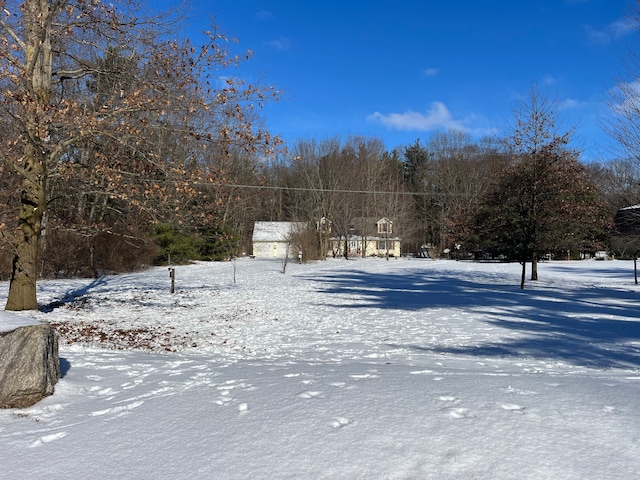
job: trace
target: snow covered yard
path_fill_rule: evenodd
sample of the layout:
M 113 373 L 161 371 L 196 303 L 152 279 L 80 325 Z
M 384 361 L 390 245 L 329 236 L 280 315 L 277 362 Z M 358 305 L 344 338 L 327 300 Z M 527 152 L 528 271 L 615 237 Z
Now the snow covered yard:
M 519 265 L 400 259 L 334 260 L 302 265 L 290 264 L 283 276 L 280 262 L 243 259 L 232 263 L 204 263 L 176 268 L 176 294 L 170 295 L 167 268 L 105 278 L 40 282 L 39 297 L 44 311 L 25 313 L 51 322 L 63 335 L 60 351 L 64 374 L 53 396 L 28 409 L 0 411 L 0 477 L 40 479 L 101 478 L 156 479 L 580 479 L 590 478 L 629 479 L 640 477 L 640 288 L 633 283 L 633 262 L 611 261 L 557 262 L 540 264 L 540 281 L 519 290 Z M 4 303 L 8 285 L 0 284 L 0 302 Z

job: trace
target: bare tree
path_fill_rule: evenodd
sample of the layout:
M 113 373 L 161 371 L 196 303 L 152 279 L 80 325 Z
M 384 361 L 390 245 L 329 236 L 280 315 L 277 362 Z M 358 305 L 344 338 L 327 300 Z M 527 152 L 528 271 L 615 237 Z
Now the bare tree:
M 624 63 L 624 73 L 618 77 L 615 88 L 609 90 L 607 99 L 612 115 L 603 122 L 603 128 L 616 142 L 618 149 L 616 153 L 619 157 L 633 161 L 636 165 L 640 165 L 640 51 L 631 50 Z M 628 19 L 637 31 L 640 26 L 640 1 L 631 1 L 629 5 Z
M 346 209 L 345 205 L 346 199 L 342 191 L 346 188 L 348 175 L 345 170 L 340 157 L 341 145 L 339 139 L 331 139 L 319 142 L 313 140 L 297 142 L 293 150 L 293 158 L 289 166 L 289 173 L 286 186 L 292 189 L 287 191 L 286 205 L 292 219 L 305 221 L 310 225 L 317 225 L 320 258 L 324 259 L 329 249 L 329 235 L 343 235 L 345 226 L 342 214 Z
M 441 248 L 454 248 L 454 245 L 463 243 L 470 234 L 469 228 L 473 218 L 478 212 L 483 199 L 493 182 L 493 178 L 501 171 L 505 160 L 495 146 L 487 142 L 483 145 L 474 142 L 468 133 L 449 129 L 446 133 L 435 133 L 428 143 L 427 147 L 435 163 L 435 172 L 437 188 L 437 199 L 434 203 L 434 216 L 439 226 L 439 244 Z
M 472 220 L 480 207 L 484 196 L 492 184 L 494 178 L 505 162 L 503 154 L 497 146 L 487 140 L 476 144 L 466 132 L 452 130 L 445 132 L 436 132 L 424 146 L 417 142 L 404 150 L 405 183 L 414 194 L 416 224 L 420 226 L 420 244 L 430 243 L 440 251 L 466 242 L 471 233 Z
M 345 256 L 366 254 L 367 230 L 384 215 L 394 219 L 407 197 L 398 192 L 403 188 L 400 163 L 392 161 L 380 140 L 360 137 L 350 137 L 343 141 L 334 138 L 322 141 L 309 140 L 299 141 L 291 150 L 291 158 L 282 161 L 271 170 L 275 172 L 275 184 L 281 188 L 272 202 L 285 220 L 303 221 L 316 229 L 319 257 L 324 258 L 329 250 L 329 238 L 339 239 L 340 245 L 333 250 L 335 255 L 339 251 Z M 351 241 L 359 245 L 360 251 L 352 249 Z
M 612 215 L 619 209 L 640 203 L 640 164 L 637 163 L 630 159 L 615 159 L 600 163 L 592 163 L 587 166 L 591 177 L 601 190 L 605 199 L 610 206 Z
M 261 104 L 274 90 L 246 84 L 231 76 L 209 85 L 203 80 L 210 72 L 232 66 L 241 60 L 227 55 L 225 37 L 214 30 L 209 33 L 209 42 L 201 47 L 167 39 L 174 17 L 163 15 L 151 18 L 136 16 L 137 6 L 121 1 L 117 7 L 100 1 L 64 0 L 0 0 L 0 76 L 4 117 L 9 118 L 18 135 L 7 139 L 2 147 L 5 157 L 19 175 L 21 196 L 17 225 L 13 234 L 13 262 L 7 310 L 37 309 L 36 288 L 39 243 L 49 203 L 50 183 L 55 178 L 74 178 L 82 170 L 85 184 L 94 187 L 91 208 L 106 209 L 109 199 L 150 214 L 155 209 L 144 200 L 151 197 L 157 205 L 168 205 L 167 199 L 178 193 L 173 202 L 186 204 L 199 192 L 193 187 L 194 179 L 214 177 L 214 173 L 202 168 L 203 153 L 174 161 L 171 152 L 159 147 L 168 143 L 156 141 L 179 132 L 177 142 L 212 147 L 226 155 L 235 147 L 251 151 L 263 145 L 269 151 L 277 141 L 264 132 L 252 129 L 249 103 Z M 205 116 L 197 117 L 196 112 L 207 112 Z

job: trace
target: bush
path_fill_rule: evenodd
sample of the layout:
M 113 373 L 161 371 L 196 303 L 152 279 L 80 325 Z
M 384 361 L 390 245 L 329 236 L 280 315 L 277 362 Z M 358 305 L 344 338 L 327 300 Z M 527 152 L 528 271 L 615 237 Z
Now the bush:
M 196 245 L 192 238 L 179 233 L 173 229 L 170 225 L 164 224 L 156 224 L 152 230 L 152 238 L 159 248 L 159 253 L 154 260 L 154 264 L 182 263 L 196 259 L 198 255 Z
M 300 228 L 292 232 L 290 240 L 291 247 L 294 254 L 293 256 L 297 258 L 299 248 L 303 253 L 303 261 L 323 259 L 326 255 L 325 251 L 323 256 L 320 250 L 320 245 L 317 231 L 315 229 L 307 228 Z
M 191 235 L 179 231 L 167 224 L 156 224 L 152 231 L 152 238 L 159 248 L 159 253 L 153 262 L 158 265 L 173 263 L 186 263 L 199 260 L 214 261 L 229 259 L 234 253 L 237 242 L 232 234 L 224 229 L 203 229 Z
M 157 252 L 157 248 L 143 232 L 135 232 L 131 231 L 123 232 L 115 229 L 97 233 L 93 236 L 81 235 L 73 231 L 62 229 L 49 229 L 42 238 L 43 244 L 41 255 L 40 274 L 44 278 L 73 277 L 95 277 L 110 273 L 119 273 L 139 270 L 151 264 Z

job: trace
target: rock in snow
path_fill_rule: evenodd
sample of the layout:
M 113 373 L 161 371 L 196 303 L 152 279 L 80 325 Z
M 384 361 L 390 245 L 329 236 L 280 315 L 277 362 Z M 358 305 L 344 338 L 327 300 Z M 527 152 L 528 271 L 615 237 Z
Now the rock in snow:
M 18 327 L 12 330 L 4 331 L 0 330 L 0 408 L 24 408 L 32 405 L 54 392 L 54 387 L 61 375 L 58 348 L 58 341 L 56 331 L 47 323 L 41 323 Z

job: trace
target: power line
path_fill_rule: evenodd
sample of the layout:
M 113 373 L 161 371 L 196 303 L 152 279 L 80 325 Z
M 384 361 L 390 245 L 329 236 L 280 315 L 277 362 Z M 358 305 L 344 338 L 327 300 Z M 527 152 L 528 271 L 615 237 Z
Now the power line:
M 360 194 L 383 195 L 400 195 L 423 196 L 472 196 L 472 194 L 464 193 L 438 192 L 420 192 L 398 191 L 359 190 L 339 189 L 331 189 L 308 187 L 289 187 L 266 185 L 227 184 L 215 184 L 202 182 L 196 185 L 221 187 L 266 190 L 271 190 L 292 191 L 326 193 L 343 193 Z

